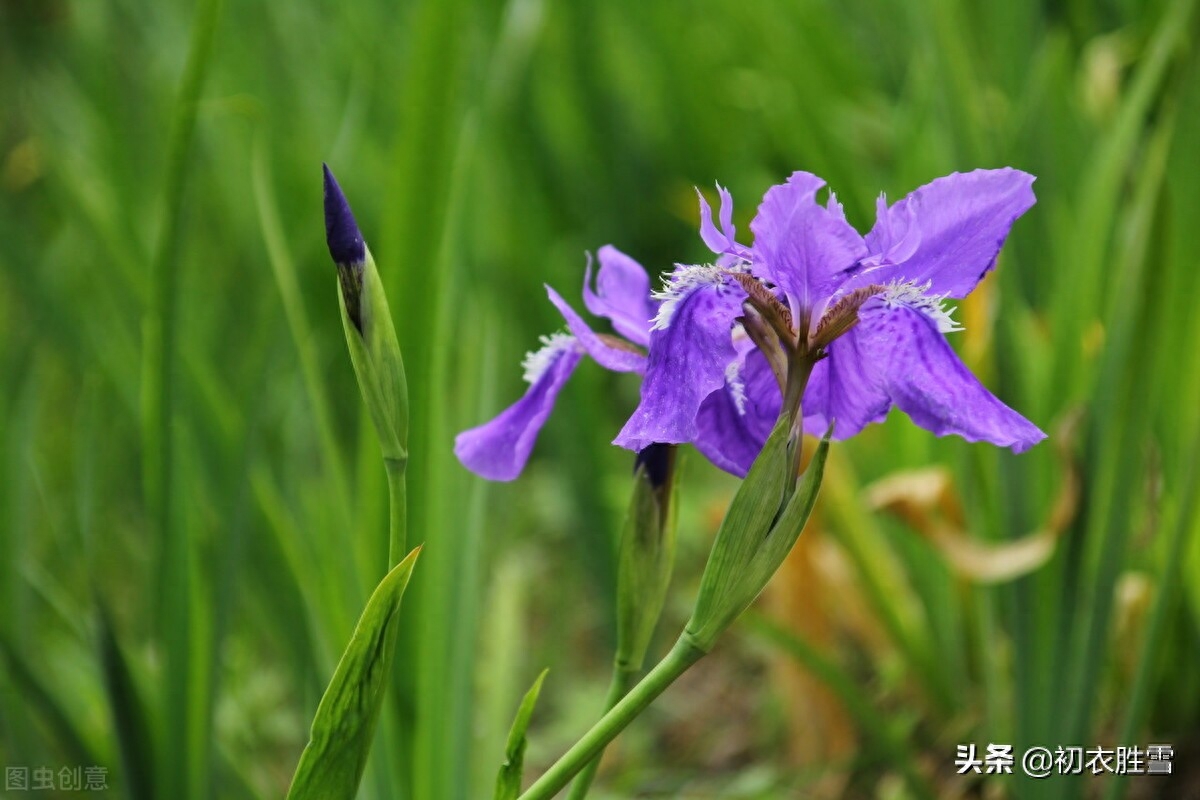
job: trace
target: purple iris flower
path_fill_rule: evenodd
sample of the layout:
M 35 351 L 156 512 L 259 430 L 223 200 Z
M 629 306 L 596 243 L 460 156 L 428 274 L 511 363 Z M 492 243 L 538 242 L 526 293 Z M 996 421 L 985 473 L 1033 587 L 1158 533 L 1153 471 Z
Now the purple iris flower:
M 546 287 L 550 299 L 564 317 L 568 331 L 541 337 L 543 347 L 528 354 L 524 362 L 525 380 L 531 385 L 522 398 L 485 424 L 457 435 L 454 452 L 466 468 L 490 480 L 508 481 L 517 477 L 527 461 L 538 433 L 550 414 L 558 394 L 585 354 L 607 369 L 622 372 L 644 372 L 647 360 L 644 350 L 649 346 L 651 322 L 658 312 L 658 304 L 650 295 L 650 279 L 642 265 L 610 245 L 598 250 L 599 268 L 594 291 L 592 285 L 590 258 L 583 289 L 584 304 L 591 313 L 609 319 L 619 336 L 595 333 L 578 313 L 552 288 Z
M 824 180 L 801 171 L 767 192 L 750 227 L 755 239 L 752 248 L 736 243 L 730 195 L 722 188 L 718 228 L 707 202 L 700 198 L 702 240 L 718 257 L 713 265 L 678 267 L 667 282 L 652 326 L 640 404 L 616 439 L 618 445 L 638 451 L 651 442 L 694 443 L 715 465 L 744 476 L 776 422 L 789 390 L 799 400 L 806 432 L 821 433 L 834 423 L 833 438 L 844 439 L 885 418 L 894 405 L 936 435 L 956 434 L 970 441 L 986 441 L 1021 453 L 1046 436 L 1041 430 L 993 396 L 963 365 L 943 335 L 958 329 L 943 301 L 967 296 L 991 268 L 1014 221 L 1035 203 L 1031 175 L 1009 168 L 952 174 L 931 182 L 889 207 L 881 196 L 873 229 L 863 238 L 848 223 L 834 195 L 824 207 L 815 200 Z

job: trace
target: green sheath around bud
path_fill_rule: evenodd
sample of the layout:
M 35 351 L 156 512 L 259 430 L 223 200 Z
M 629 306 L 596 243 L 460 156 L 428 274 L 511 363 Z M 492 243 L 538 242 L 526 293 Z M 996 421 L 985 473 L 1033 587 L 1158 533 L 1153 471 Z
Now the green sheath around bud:
M 339 280 L 339 302 L 345 335 L 352 362 L 364 400 L 378 436 L 384 458 L 390 462 L 407 460 L 408 410 L 407 385 L 401 353 L 384 290 L 371 253 L 367 249 L 361 273 L 360 295 L 346 297 L 347 282 Z M 352 307 L 358 310 L 358 320 L 351 313 Z
M 628 672 L 639 672 L 665 601 L 674 562 L 676 518 L 674 469 L 678 451 L 674 445 L 654 444 L 640 452 L 634 478 L 634 489 L 621 536 L 618 558 L 617 637 L 616 668 Z
M 780 419 L 734 498 L 718 532 L 703 576 L 695 609 L 684 633 L 694 645 L 707 652 L 719 636 L 757 597 L 790 551 L 808 519 L 821 483 L 829 442 L 829 431 L 820 442 L 807 469 L 793 492 L 787 496 L 789 464 L 788 442 L 791 423 L 785 414 Z

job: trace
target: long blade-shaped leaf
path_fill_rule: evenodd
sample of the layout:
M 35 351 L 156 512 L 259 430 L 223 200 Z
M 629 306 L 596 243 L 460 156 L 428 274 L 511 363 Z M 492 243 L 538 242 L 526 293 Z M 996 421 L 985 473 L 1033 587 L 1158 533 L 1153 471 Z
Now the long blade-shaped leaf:
M 103 669 L 104 683 L 116 736 L 127 794 L 131 800 L 148 800 L 153 797 L 156 763 L 153 757 L 154 744 L 145 704 L 132 669 L 119 640 L 107 604 L 97 595 L 95 601 L 97 610 L 99 659 Z
M 398 608 L 420 551 L 418 547 L 392 569 L 379 584 L 369 600 L 352 637 L 319 704 L 311 729 L 310 740 L 302 754 L 288 794 L 288 800 L 354 800 L 365 766 L 389 673 L 398 627 Z
M 65 757 L 79 764 L 95 764 L 99 761 L 87 742 L 83 731 L 66 711 L 61 699 L 50 689 L 13 643 L 6 638 L 0 637 L 0 666 L 20 698 L 32 713 L 44 724 Z

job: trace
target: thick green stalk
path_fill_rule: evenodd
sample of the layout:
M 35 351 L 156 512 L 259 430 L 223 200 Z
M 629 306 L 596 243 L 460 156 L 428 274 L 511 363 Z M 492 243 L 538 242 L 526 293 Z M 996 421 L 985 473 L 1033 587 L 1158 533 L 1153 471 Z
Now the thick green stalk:
M 564 787 L 570 780 L 602 752 L 609 743 L 676 680 L 708 652 L 693 644 L 688 634 L 684 632 L 671 650 L 620 702 L 607 713 L 565 754 L 522 795 L 519 800 L 548 800 Z
M 389 495 L 389 543 L 388 570 L 394 567 L 406 554 L 406 518 L 407 514 L 406 473 L 407 459 L 385 458 Z
M 784 408 L 789 410 L 791 422 L 791 432 L 789 436 L 788 451 L 790 466 L 786 488 L 786 496 L 790 496 L 795 490 L 801 471 L 800 467 L 803 448 L 803 415 L 801 404 L 804 391 L 816 362 L 806 342 L 802 346 L 797 348 L 791 356 L 785 392 L 785 403 Z
M 606 713 L 612 710 L 622 698 L 626 696 L 635 682 L 639 670 L 634 670 L 618 663 L 614 665 L 611 681 L 604 705 L 604 709 Z M 603 745 L 594 758 L 583 768 L 574 782 L 568 795 L 568 800 L 584 800 L 588 793 L 599 767 L 604 751 Z

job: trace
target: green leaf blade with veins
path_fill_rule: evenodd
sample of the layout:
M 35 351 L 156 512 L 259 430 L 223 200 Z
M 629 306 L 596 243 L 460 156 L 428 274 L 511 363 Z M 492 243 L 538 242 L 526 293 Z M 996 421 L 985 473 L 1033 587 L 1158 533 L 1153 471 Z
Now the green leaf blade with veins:
M 302 754 L 288 794 L 288 800 L 354 800 L 364 770 L 387 683 L 398 630 L 399 607 L 421 549 L 416 548 L 387 574 L 372 594 L 319 705 L 311 727 L 310 740 Z

